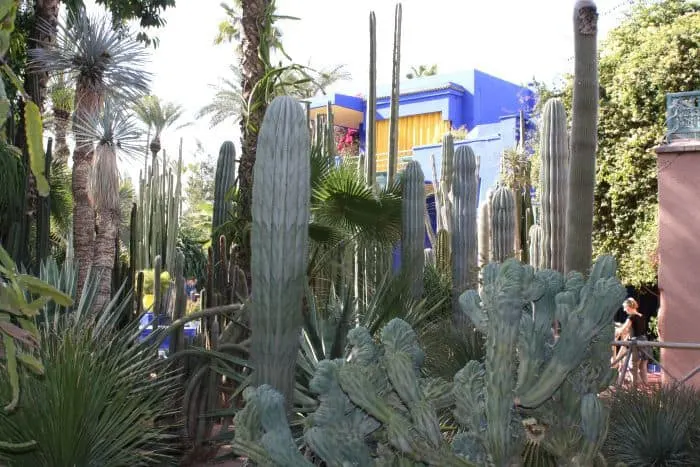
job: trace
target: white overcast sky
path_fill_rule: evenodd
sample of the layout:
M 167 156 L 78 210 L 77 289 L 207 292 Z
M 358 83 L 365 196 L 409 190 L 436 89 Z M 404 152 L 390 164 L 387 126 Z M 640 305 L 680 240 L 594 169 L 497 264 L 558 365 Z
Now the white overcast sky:
M 473 67 L 516 83 L 524 84 L 534 77 L 550 82 L 563 73 L 572 71 L 573 39 L 573 0 L 403 0 L 401 64 L 403 76 L 413 65 L 437 64 L 440 72 L 459 71 Z M 394 0 L 277 0 L 279 14 L 300 17 L 299 21 L 281 21 L 284 48 L 296 62 L 319 67 L 344 64 L 353 78 L 331 89 L 353 94 L 366 92 L 368 68 L 368 18 L 371 10 L 375 11 L 377 19 L 378 80 L 380 84 L 390 81 L 393 26 Z M 212 99 L 214 91 L 210 86 L 229 73 L 229 66 L 237 61 L 232 45 L 213 46 L 217 25 L 224 17 L 220 0 L 177 0 L 176 7 L 165 12 L 167 26 L 154 32 L 160 39 L 160 47 L 154 51 L 150 68 L 153 73 L 152 92 L 163 99 L 181 104 L 186 109 L 186 118 L 194 120 L 194 114 Z M 170 155 L 175 155 L 179 138 L 184 137 L 184 157 L 190 160 L 196 138 L 201 140 L 208 152 L 216 155 L 223 140 L 230 139 L 238 146 L 240 137 L 237 122 L 225 122 L 212 130 L 204 119 L 185 129 L 164 134 L 164 144 Z M 629 0 L 598 0 L 600 38 L 617 24 Z

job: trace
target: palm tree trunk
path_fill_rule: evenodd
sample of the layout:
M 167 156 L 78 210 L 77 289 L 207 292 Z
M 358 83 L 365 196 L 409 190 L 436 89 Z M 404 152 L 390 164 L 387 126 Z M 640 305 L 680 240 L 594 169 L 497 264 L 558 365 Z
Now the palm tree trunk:
M 99 209 L 96 216 L 97 226 L 94 245 L 94 251 L 93 266 L 100 274 L 100 285 L 95 300 L 95 311 L 101 311 L 104 306 L 110 299 L 112 291 L 112 277 L 115 261 L 115 257 L 116 251 L 115 246 L 120 218 L 120 214 L 119 209 L 111 209 Z
M 241 132 L 242 136 L 241 153 L 238 169 L 239 196 L 238 207 L 238 230 L 242 236 L 240 246 L 238 264 L 250 279 L 250 239 L 246 232 L 251 219 L 252 185 L 258 133 L 266 110 L 265 102 L 255 102 L 247 118 L 241 119 Z M 266 20 L 266 12 L 270 6 L 270 0 L 241 0 L 242 14 L 241 18 L 242 36 L 241 53 L 242 95 L 245 102 L 249 102 L 254 86 L 265 77 L 266 67 L 260 56 L 261 37 L 261 28 Z
M 76 135 L 76 144 L 73 154 L 72 181 L 73 205 L 73 231 L 74 253 L 78 266 L 77 296 L 80 296 L 89 269 L 93 261 L 95 234 L 95 214 L 89 190 L 89 184 L 94 155 L 92 143 Z M 85 83 L 78 82 L 76 91 L 75 104 L 75 116 L 96 115 L 100 107 L 100 96 L 89 88 Z M 113 249 L 113 241 L 109 248 L 110 253 Z
M 61 162 L 63 164 L 67 164 L 70 153 L 66 138 L 70 115 L 70 112 L 60 109 L 54 108 L 54 129 L 56 145 L 54 153 L 54 159 Z

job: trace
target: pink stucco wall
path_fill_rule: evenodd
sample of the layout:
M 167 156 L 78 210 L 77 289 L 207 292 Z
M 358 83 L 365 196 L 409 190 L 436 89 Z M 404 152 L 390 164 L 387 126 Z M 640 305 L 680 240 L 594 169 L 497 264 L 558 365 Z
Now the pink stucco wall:
M 669 342 L 700 343 L 700 140 L 683 140 L 656 148 L 658 159 L 659 233 L 659 286 L 661 297 L 659 316 L 659 331 L 661 340 Z M 680 379 L 700 365 L 700 350 L 661 349 L 661 363 L 668 374 L 663 375 L 663 382 L 672 382 L 670 375 Z M 700 387 L 700 374 L 689 381 L 696 387 Z

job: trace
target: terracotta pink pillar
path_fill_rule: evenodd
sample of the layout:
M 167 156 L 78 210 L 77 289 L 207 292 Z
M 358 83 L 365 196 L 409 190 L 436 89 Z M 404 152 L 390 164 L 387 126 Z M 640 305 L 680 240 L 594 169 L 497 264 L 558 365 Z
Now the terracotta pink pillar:
M 659 324 L 660 340 L 669 342 L 700 343 L 700 213 L 699 209 L 700 197 L 700 140 L 690 139 L 676 141 L 656 148 L 658 167 L 659 227 L 659 266 L 658 275 L 660 295 Z M 661 349 L 661 363 L 668 374 L 663 373 L 663 383 L 673 383 L 671 376 L 681 379 L 700 364 L 700 350 Z M 700 388 L 700 374 L 689 381 L 692 385 Z

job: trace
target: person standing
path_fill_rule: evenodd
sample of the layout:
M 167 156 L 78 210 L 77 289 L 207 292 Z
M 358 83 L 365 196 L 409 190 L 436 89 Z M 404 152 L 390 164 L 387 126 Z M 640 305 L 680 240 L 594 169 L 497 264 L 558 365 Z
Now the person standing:
M 632 341 L 646 341 L 647 325 L 645 316 L 639 312 L 639 306 L 636 300 L 632 298 L 627 298 L 623 303 L 623 308 L 628 317 L 619 331 L 620 334 L 629 336 L 627 340 Z M 649 359 L 648 349 L 645 347 L 630 347 L 628 348 L 632 353 L 632 366 L 631 370 L 632 374 L 632 382 L 635 386 L 639 383 L 647 385 L 647 367 Z

